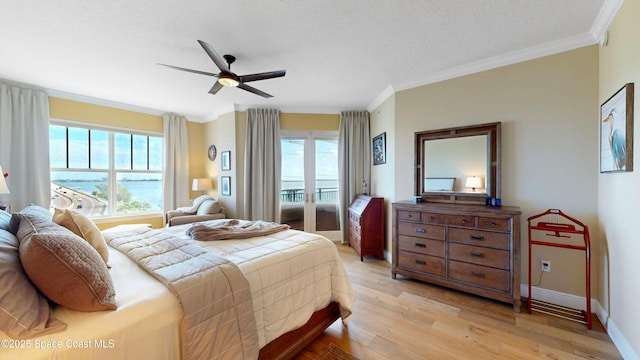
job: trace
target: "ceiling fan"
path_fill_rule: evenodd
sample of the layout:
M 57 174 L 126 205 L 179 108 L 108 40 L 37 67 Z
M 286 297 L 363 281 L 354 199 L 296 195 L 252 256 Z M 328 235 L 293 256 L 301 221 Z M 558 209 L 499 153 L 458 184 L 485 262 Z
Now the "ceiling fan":
M 159 65 L 178 70 L 215 77 L 218 79 L 208 93 L 215 94 L 225 86 L 230 87 L 237 87 L 266 98 L 274 97 L 267 93 L 246 84 L 248 82 L 286 76 L 286 70 L 281 70 L 266 72 L 244 75 L 238 75 L 230 71 L 231 65 L 237 59 L 231 55 L 225 55 L 221 57 L 211 45 L 201 40 L 198 40 L 199 43 L 213 61 L 220 71 L 218 74 L 158 63 Z

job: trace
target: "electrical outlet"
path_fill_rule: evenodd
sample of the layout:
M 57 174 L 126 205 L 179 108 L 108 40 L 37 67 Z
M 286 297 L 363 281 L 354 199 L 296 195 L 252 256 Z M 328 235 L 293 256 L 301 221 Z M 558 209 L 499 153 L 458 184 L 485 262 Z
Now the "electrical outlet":
M 542 271 L 547 272 L 551 272 L 550 261 L 546 260 L 542 260 L 541 263 L 541 267 Z

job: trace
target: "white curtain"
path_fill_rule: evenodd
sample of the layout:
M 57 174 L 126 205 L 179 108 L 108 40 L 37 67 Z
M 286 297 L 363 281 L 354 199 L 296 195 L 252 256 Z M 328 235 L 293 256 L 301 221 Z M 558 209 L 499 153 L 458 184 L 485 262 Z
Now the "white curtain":
M 371 183 L 370 174 L 371 153 L 370 122 L 369 112 L 364 111 L 341 112 L 340 122 L 338 156 L 339 162 L 339 184 L 340 190 L 339 194 L 340 206 L 340 223 L 343 234 L 342 240 L 344 244 L 348 239 L 348 207 L 357 194 L 361 194 L 363 187 L 363 179 L 370 188 Z
M 280 136 L 279 110 L 273 109 L 247 109 L 247 135 L 245 151 L 245 218 L 251 220 L 280 221 L 280 210 L 281 149 Z
M 5 172 L 10 174 L 6 181 L 11 194 L 6 198 L 11 205 L 13 211 L 19 211 L 31 202 L 49 209 L 51 196 L 49 164 L 49 108 L 48 95 L 43 91 L 31 89 L 0 83 L 0 164 Z
M 163 179 L 164 209 L 165 213 L 169 210 L 182 206 L 187 206 L 189 203 L 189 163 L 187 125 L 187 119 L 183 116 L 172 114 L 163 114 L 164 148 L 164 166 Z

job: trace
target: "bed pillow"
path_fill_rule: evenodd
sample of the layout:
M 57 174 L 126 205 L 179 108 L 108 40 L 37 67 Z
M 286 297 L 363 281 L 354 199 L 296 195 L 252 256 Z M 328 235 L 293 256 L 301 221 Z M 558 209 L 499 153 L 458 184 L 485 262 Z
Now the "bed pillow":
M 18 249 L 19 243 L 15 236 L 4 229 L 0 229 L 0 279 L 2 279 L 2 286 L 0 286 L 0 330 L 13 339 L 27 339 L 56 332 L 65 330 L 68 325 L 54 318 L 48 300 L 37 291 L 24 272 L 20 262 Z
M 0 210 L 0 229 L 3 230 L 8 230 L 11 217 L 11 214 L 3 210 Z
M 39 222 L 46 223 L 51 222 L 52 218 L 52 214 L 49 210 L 34 204 L 30 204 L 20 211 L 12 214 L 8 230 L 19 238 L 27 235 L 25 233 L 20 237 L 17 233 L 21 220 L 24 216 L 28 216 L 33 219 Z
M 221 207 L 217 200 L 205 200 L 199 207 L 197 211 L 197 215 L 202 215 L 215 214 L 221 212 Z
M 34 285 L 47 297 L 54 302 L 74 310 L 87 311 L 115 310 L 117 306 L 115 300 L 115 292 L 111 277 L 105 264 L 96 250 L 84 240 L 67 229 L 52 222 L 44 223 L 27 215 L 22 217 L 18 234 L 29 233 L 23 238 L 18 237 L 20 243 L 19 254 L 25 272 Z M 32 233 L 22 228 L 33 227 Z
M 99 254 L 105 263 L 109 267 L 108 263 L 109 251 L 105 239 L 96 224 L 82 213 L 71 209 L 58 209 L 56 208 L 53 215 L 53 221 L 58 224 L 70 230 L 75 234 L 86 240 Z

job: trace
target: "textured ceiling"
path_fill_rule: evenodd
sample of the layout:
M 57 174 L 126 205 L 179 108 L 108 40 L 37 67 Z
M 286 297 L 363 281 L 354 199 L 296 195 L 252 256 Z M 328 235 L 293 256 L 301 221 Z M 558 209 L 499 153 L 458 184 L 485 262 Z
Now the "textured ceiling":
M 249 107 L 274 107 L 286 112 L 325 113 L 366 109 L 392 92 L 480 70 L 596 43 L 617 10 L 620 0 L 266 0 L 259 1 L 178 0 L 96 0 L 0 0 L 0 79 L 48 89 L 53 96 L 73 97 L 77 95 L 113 104 L 120 103 L 158 112 L 177 112 L 197 121 L 211 120 L 223 113 Z M 238 74 L 287 69 L 286 77 L 249 83 L 254 87 L 272 94 L 273 98 L 265 99 L 239 89 L 224 88 L 216 95 L 207 94 L 216 78 L 173 70 L 155 64 L 162 63 L 217 73 L 217 68 L 196 41 L 203 40 L 213 45 L 220 54 L 232 54 L 238 58 L 231 69 Z

